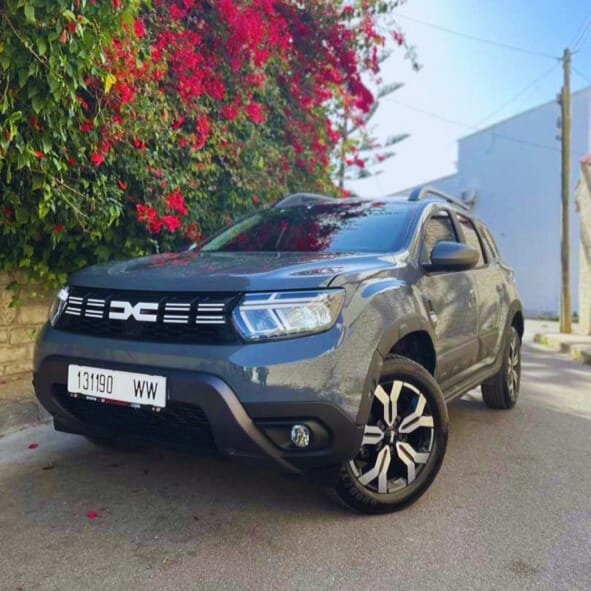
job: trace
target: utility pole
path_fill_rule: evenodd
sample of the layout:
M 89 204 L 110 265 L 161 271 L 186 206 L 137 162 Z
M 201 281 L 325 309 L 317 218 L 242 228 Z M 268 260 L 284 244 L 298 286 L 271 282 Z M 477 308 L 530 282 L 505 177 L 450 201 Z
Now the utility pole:
M 561 297 L 560 320 L 560 332 L 565 333 L 572 333 L 572 314 L 570 284 L 570 255 L 569 251 L 570 243 L 570 202 L 570 165 L 571 127 L 571 96 L 570 85 L 571 63 L 572 54 L 570 49 L 565 49 L 563 56 L 564 81 L 561 94 L 562 130 L 562 229 L 561 256 Z

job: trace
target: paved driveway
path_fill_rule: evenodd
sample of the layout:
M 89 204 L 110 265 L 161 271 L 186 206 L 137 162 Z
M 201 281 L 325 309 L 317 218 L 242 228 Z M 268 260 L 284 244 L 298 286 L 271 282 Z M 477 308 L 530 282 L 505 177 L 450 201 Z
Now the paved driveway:
M 371 518 L 349 514 L 315 486 L 233 464 L 152 450 L 125 453 L 106 452 L 93 447 L 82 438 L 56 433 L 46 426 L 30 429 L 0 440 L 0 590 L 75 590 L 306 589 L 431 589 L 435 590 L 482 589 L 556 590 L 591 589 L 591 369 L 526 342 L 522 394 L 518 406 L 510 413 L 485 410 L 477 391 L 450 406 L 451 438 L 443 468 L 432 489 L 416 504 L 402 513 Z

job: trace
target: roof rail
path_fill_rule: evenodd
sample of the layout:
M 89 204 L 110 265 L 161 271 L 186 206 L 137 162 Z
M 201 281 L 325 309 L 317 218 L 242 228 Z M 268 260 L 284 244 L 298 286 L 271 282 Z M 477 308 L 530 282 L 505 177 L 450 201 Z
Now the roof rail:
M 334 198 L 317 194 L 300 192 L 289 195 L 275 203 L 273 207 L 289 207 L 305 205 L 311 205 L 325 203 L 331 203 L 335 201 Z
M 430 197 L 446 201 L 448 203 L 469 211 L 467 205 L 456 199 L 440 191 L 428 186 L 424 186 L 416 189 L 410 194 L 408 201 L 417 202 Z

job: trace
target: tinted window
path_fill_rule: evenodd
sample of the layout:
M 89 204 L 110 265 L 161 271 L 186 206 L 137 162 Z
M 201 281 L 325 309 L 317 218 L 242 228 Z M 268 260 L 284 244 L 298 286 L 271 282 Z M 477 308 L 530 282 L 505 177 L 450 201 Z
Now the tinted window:
M 330 204 L 267 209 L 238 222 L 210 240 L 200 249 L 205 251 L 328 252 L 394 252 L 405 247 L 411 223 L 413 209 L 407 205 L 391 202 L 341 202 Z
M 445 241 L 457 242 L 457 236 L 452 222 L 450 216 L 446 213 L 441 213 L 429 218 L 425 225 L 423 235 L 423 243 L 420 260 L 421 264 L 429 264 L 431 261 L 431 252 L 438 242 Z
M 484 238 L 486 246 L 490 253 L 492 258 L 499 259 L 500 255 L 497 245 L 492 234 L 488 228 L 481 226 L 481 230 L 480 234 Z
M 479 257 L 478 266 L 485 265 L 485 259 L 480 239 L 472 221 L 460 214 L 457 215 L 459 221 L 465 238 L 467 243 L 479 252 Z

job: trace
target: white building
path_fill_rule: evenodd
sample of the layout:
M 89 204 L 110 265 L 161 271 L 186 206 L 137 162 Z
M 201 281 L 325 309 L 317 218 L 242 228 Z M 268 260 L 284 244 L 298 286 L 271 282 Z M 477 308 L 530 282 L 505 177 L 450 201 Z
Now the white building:
M 467 136 L 459 140 L 458 172 L 454 175 L 424 183 L 474 204 L 473 209 L 476 215 L 491 227 L 505 259 L 516 271 L 518 283 L 526 312 L 530 314 L 558 315 L 560 307 L 561 195 L 561 156 L 558 123 L 561 110 L 557 102 L 550 102 Z M 572 193 L 570 251 L 573 310 L 577 312 L 579 297 L 578 282 L 580 233 L 574 198 L 575 188 L 580 176 L 580 159 L 591 151 L 591 87 L 572 94 L 572 168 L 571 173 Z M 409 193 L 401 190 L 395 194 Z

